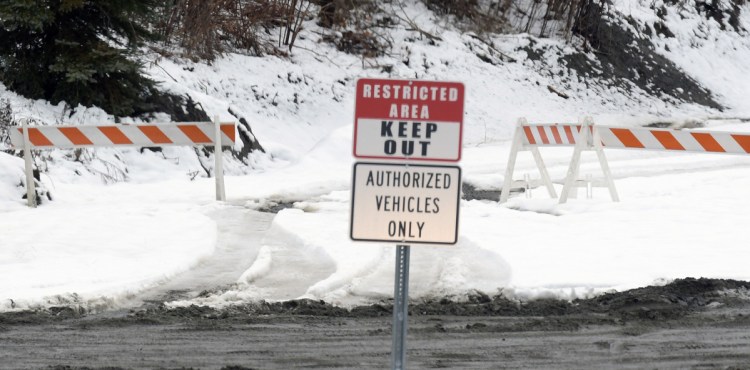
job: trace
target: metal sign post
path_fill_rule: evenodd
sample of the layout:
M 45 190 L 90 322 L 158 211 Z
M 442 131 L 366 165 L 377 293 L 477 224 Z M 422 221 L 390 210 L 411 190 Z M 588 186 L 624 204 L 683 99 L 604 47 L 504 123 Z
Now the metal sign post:
M 395 270 L 394 298 L 393 319 L 392 333 L 393 335 L 392 348 L 392 369 L 404 370 L 406 361 L 406 345 L 408 314 L 408 298 L 410 245 L 397 245 Z

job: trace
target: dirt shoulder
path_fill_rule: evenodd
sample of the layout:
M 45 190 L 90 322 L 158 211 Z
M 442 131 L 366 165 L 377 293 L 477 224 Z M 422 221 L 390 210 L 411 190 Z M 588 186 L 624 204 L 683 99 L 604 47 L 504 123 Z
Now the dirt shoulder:
M 548 299 L 523 301 L 477 294 L 462 302 L 444 299 L 416 302 L 410 306 L 408 349 L 409 368 L 654 368 L 750 368 L 750 299 L 750 282 L 706 279 L 683 279 L 664 286 L 651 286 L 572 302 Z M 260 302 L 221 310 L 194 306 L 172 310 L 158 304 L 125 312 L 90 315 L 70 307 L 0 314 L 0 368 L 191 368 L 214 369 L 351 368 L 387 368 L 389 364 L 391 307 L 387 302 L 347 310 L 318 301 L 300 300 L 277 303 Z

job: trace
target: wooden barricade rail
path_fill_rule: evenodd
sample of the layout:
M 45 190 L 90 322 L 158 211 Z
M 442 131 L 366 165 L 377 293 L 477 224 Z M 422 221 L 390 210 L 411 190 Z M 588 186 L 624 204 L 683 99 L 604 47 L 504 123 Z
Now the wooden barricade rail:
M 657 150 L 662 151 L 729 154 L 750 154 L 750 134 L 744 133 L 699 131 L 641 127 L 618 127 L 594 125 L 592 118 L 586 118 L 583 123 L 533 124 L 522 118 L 518 122 L 513 139 L 500 198 L 500 202 L 507 202 L 511 188 L 519 182 L 512 179 L 518 152 L 523 151 L 531 151 L 541 175 L 542 182 L 546 187 L 551 197 L 556 198 L 556 193 L 538 148 L 550 146 L 573 146 L 574 150 L 567 172 L 559 200 L 561 204 L 575 196 L 575 189 L 580 186 L 600 186 L 608 188 L 613 202 L 619 199 L 603 149 Z M 595 181 L 579 179 L 581 152 L 592 150 L 596 152 L 604 177 L 603 181 Z M 522 181 L 527 187 L 529 181 Z
M 216 200 L 226 200 L 223 177 L 222 146 L 233 146 L 235 141 L 235 123 L 221 123 L 216 116 L 213 122 L 177 122 L 161 124 L 78 125 L 29 126 L 25 122 L 22 126 L 10 131 L 11 144 L 17 148 L 23 149 L 26 169 L 27 199 L 29 206 L 36 207 L 36 202 L 32 166 L 31 149 L 81 148 L 125 146 L 145 147 L 166 146 L 215 146 L 215 168 Z

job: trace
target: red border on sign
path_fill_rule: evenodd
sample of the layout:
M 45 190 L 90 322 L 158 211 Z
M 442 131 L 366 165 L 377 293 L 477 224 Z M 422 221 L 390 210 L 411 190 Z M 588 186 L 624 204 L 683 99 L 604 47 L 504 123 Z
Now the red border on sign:
M 356 89 L 353 156 L 357 158 L 421 161 L 452 162 L 460 161 L 462 154 L 464 106 L 465 98 L 465 88 L 463 83 L 457 82 L 364 78 L 357 80 Z M 357 154 L 358 133 L 358 124 L 360 119 L 381 119 L 386 120 L 403 119 L 424 120 L 414 117 L 390 117 L 390 110 L 393 104 L 401 105 L 405 104 L 410 105 L 419 104 L 428 106 L 431 120 L 447 122 L 455 122 L 459 125 L 458 150 L 458 156 L 454 159 L 396 156 L 374 156 Z M 457 92 L 455 97 L 449 94 L 452 88 Z M 408 95 L 401 93 L 407 90 L 403 87 L 408 87 Z M 364 91 L 366 86 L 370 86 L 368 91 Z

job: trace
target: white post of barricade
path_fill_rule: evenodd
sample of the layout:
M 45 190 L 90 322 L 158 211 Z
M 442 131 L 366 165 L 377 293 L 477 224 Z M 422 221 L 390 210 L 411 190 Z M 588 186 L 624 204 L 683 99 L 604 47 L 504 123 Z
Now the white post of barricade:
M 27 198 L 27 203 L 29 207 L 35 208 L 37 205 L 35 185 L 35 180 L 33 174 L 32 160 L 31 145 L 29 135 L 28 120 L 24 120 L 22 124 L 23 140 L 23 147 L 25 167 Z
M 525 173 L 524 176 L 524 192 L 527 199 L 528 199 L 532 198 L 530 182 L 530 177 L 528 173 Z
M 215 170 L 216 200 L 221 201 L 225 201 L 226 199 L 224 181 L 223 161 L 222 138 L 221 123 L 218 116 L 214 116 L 215 136 L 215 144 L 214 148 L 215 162 Z
M 526 118 L 520 118 L 517 123 L 513 137 L 510 152 L 507 163 L 506 170 L 500 197 L 500 203 L 505 203 L 509 198 L 510 190 L 512 186 L 513 182 L 512 178 L 517 157 L 518 152 L 522 147 L 522 139 L 523 125 L 527 123 Z
M 593 124 L 593 120 L 589 117 L 585 118 L 593 128 L 593 147 L 597 155 L 599 161 L 606 185 L 608 187 L 612 201 L 619 202 L 619 196 L 618 196 L 607 160 L 603 150 L 603 146 L 601 138 L 597 128 Z
M 589 120 L 585 120 L 577 137 L 576 142 L 570 164 L 566 174 L 565 182 L 559 199 L 559 204 L 563 204 L 567 202 L 568 197 L 571 196 L 571 191 L 574 191 L 572 197 L 576 197 L 577 187 L 576 182 L 579 174 L 581 154 L 583 150 L 589 146 L 591 123 Z

